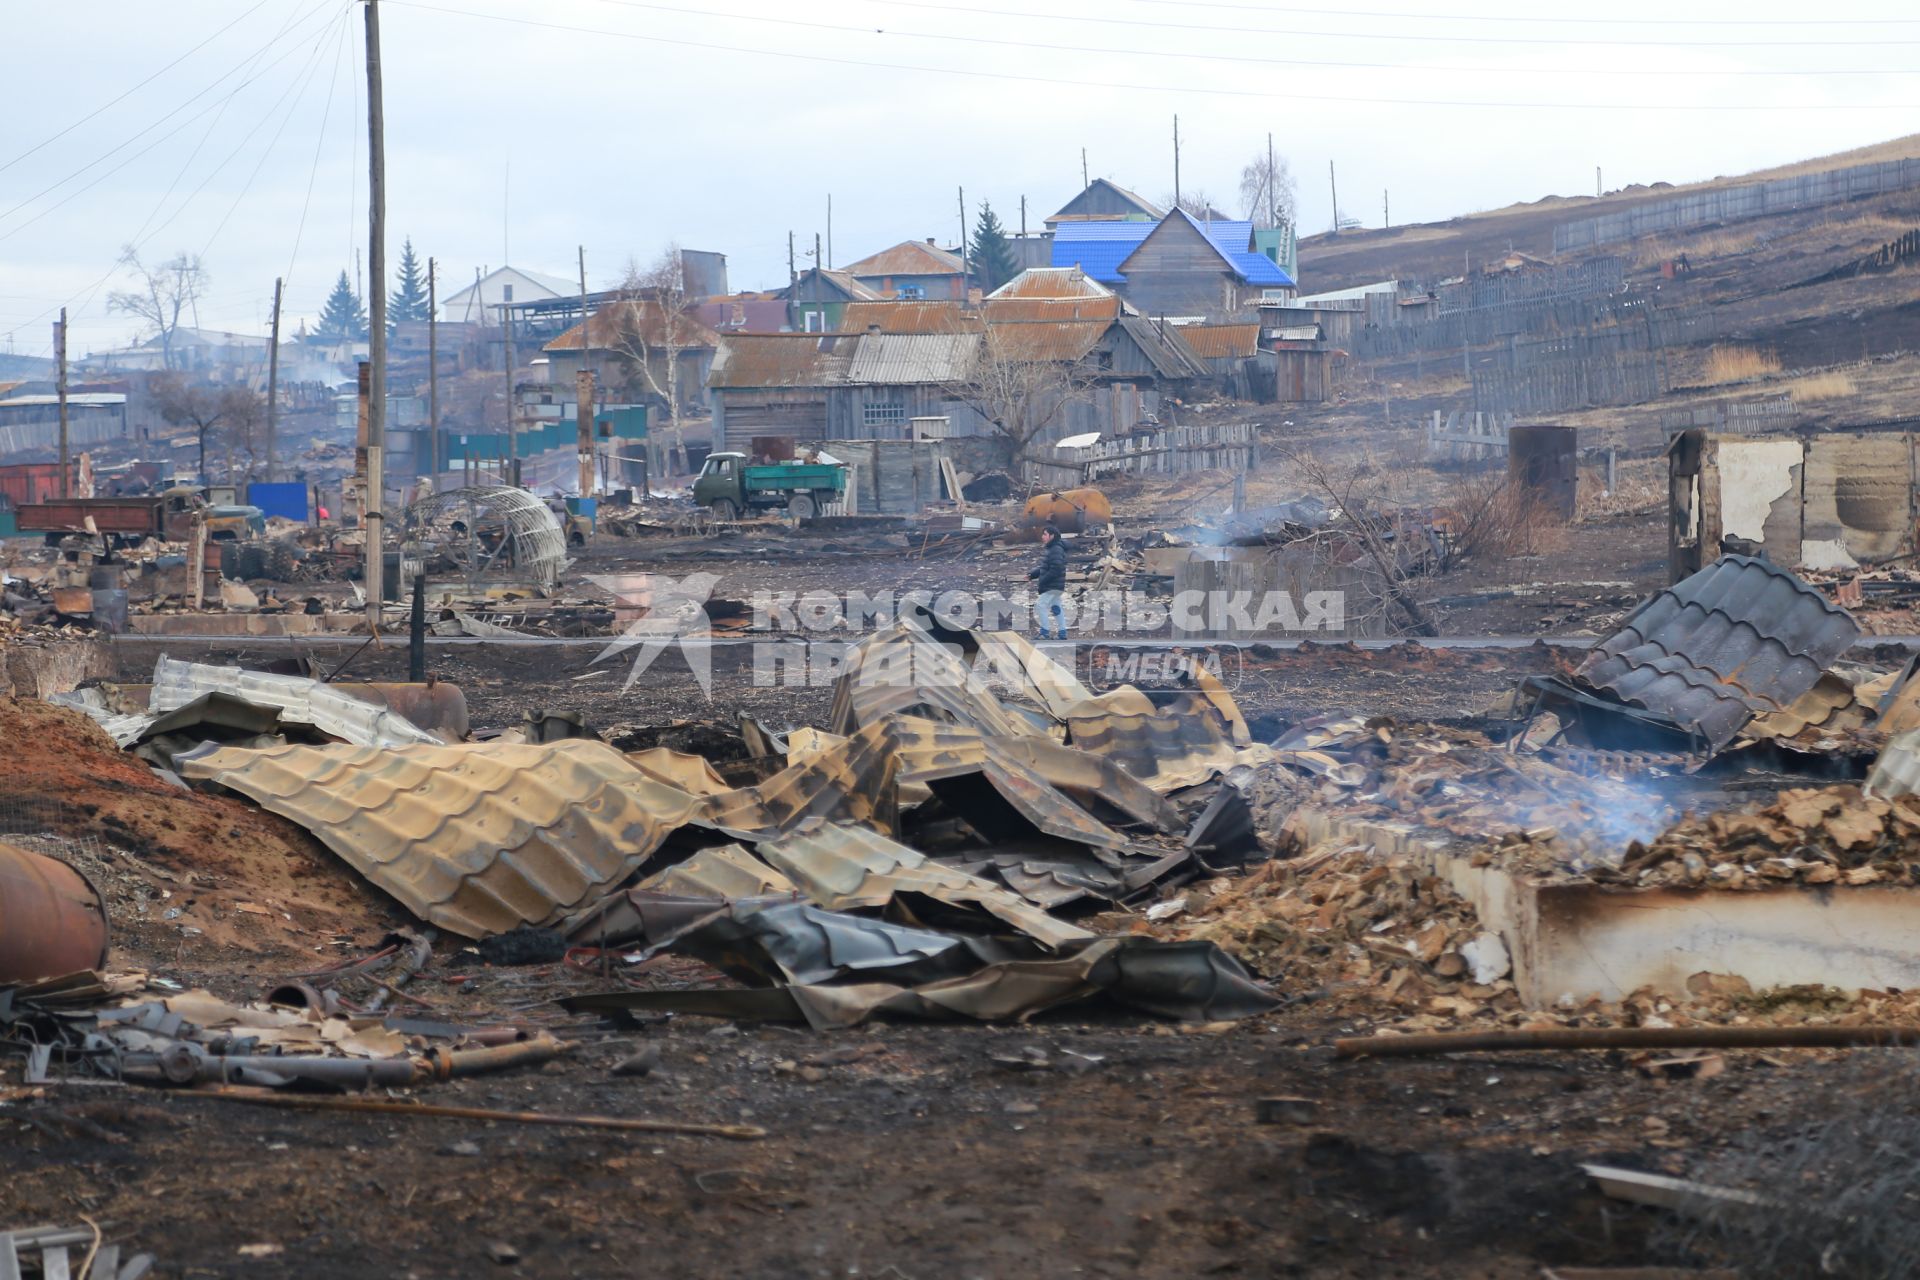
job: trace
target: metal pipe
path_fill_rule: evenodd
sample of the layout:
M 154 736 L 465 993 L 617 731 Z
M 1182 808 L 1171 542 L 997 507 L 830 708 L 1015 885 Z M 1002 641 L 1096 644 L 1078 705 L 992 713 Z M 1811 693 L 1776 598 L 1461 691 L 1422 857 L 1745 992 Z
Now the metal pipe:
M 280 1093 L 223 1087 L 197 1091 L 195 1096 L 284 1108 L 359 1112 L 508 1122 L 754 1140 L 767 1136 L 767 1131 L 757 1126 L 733 1124 L 709 1124 L 588 1115 L 553 1114 L 358 1098 L 344 1098 Z
M 421 1080 L 445 1080 L 490 1073 L 522 1066 L 544 1064 L 571 1048 L 545 1032 L 523 1041 L 469 1050 L 431 1049 L 417 1061 Z
M 1837 1047 L 1907 1047 L 1920 1045 L 1920 1026 L 1795 1025 L 1791 1026 L 1745 1026 L 1570 1028 L 1525 1029 L 1368 1036 L 1338 1039 L 1334 1043 L 1337 1057 L 1386 1056 L 1415 1056 L 1444 1053 L 1528 1050 Z

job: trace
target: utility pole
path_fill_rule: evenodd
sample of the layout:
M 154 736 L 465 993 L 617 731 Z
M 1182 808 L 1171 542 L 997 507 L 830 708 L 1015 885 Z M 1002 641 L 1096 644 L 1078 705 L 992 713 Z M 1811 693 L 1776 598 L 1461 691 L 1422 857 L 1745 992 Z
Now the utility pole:
M 1024 193 L 1020 198 L 1020 235 L 1023 239 L 1027 237 L 1026 207 L 1027 201 Z
M 833 222 L 832 195 L 829 191 L 827 195 L 826 229 L 826 249 L 827 257 L 824 266 L 831 270 L 833 256 L 832 231 Z
M 1180 150 L 1177 112 L 1173 117 L 1173 162 L 1174 202 L 1177 209 L 1180 204 L 1181 195 L 1180 172 Z
M 1338 209 L 1334 161 L 1329 160 L 1329 172 L 1330 188 L 1333 210 L 1333 230 L 1336 235 L 1339 230 L 1340 219 Z
M 1267 153 L 1268 163 L 1267 180 L 1269 203 L 1269 218 L 1271 225 L 1277 228 L 1279 224 L 1277 213 L 1277 171 L 1275 161 L 1273 142 L 1273 136 L 1270 131 L 1267 138 Z
M 1387 189 L 1383 189 L 1383 227 L 1390 228 L 1390 194 Z
M 369 145 L 369 250 L 370 382 L 368 402 L 366 540 L 365 580 L 369 626 L 376 635 L 382 612 L 384 565 L 382 532 L 384 492 L 384 422 L 386 403 L 386 330 L 384 130 L 378 11 L 378 0 L 367 0 L 365 15 Z
M 68 400 L 67 325 L 67 310 L 63 306 L 54 330 L 57 377 L 60 494 L 63 499 L 72 497 Z
M 794 242 L 794 234 L 790 229 L 788 237 L 790 285 L 790 292 L 797 281 L 797 275 Z M 790 296 L 790 301 L 794 301 Z
M 505 398 L 509 449 L 508 472 L 503 483 L 518 484 L 517 426 L 518 416 L 514 390 L 514 377 L 517 366 L 517 348 L 514 333 L 513 314 L 504 296 L 501 309 L 504 325 L 504 343 L 506 371 L 506 393 Z M 502 290 L 512 288 L 504 285 Z
M 966 288 L 965 278 L 969 270 L 969 253 L 966 210 L 964 196 L 964 187 L 959 187 L 958 194 L 960 233 L 960 246 L 963 265 L 963 294 Z
M 1601 166 L 1596 165 L 1595 170 L 1595 191 L 1596 197 L 1600 197 L 1603 193 L 1602 188 L 1602 173 Z
M 1084 146 L 1081 150 L 1083 186 L 1083 190 L 1091 184 L 1088 175 L 1087 151 Z
M 279 340 L 282 305 L 283 279 L 276 277 L 269 354 L 269 381 L 267 405 L 265 451 L 266 455 L 266 478 L 270 484 L 274 478 L 275 448 L 277 421 L 277 381 Z
M 584 259 L 584 244 L 577 247 L 582 326 L 582 365 L 576 377 L 577 440 L 580 496 L 584 499 L 594 493 L 594 454 L 593 421 L 594 377 L 591 366 L 591 338 Z M 664 322 L 672 323 L 663 304 L 661 310 Z M 645 359 L 644 340 L 642 336 L 642 358 Z
M 439 449 L 437 386 L 437 287 L 435 258 L 429 257 L 427 279 L 429 298 L 429 425 L 436 457 Z

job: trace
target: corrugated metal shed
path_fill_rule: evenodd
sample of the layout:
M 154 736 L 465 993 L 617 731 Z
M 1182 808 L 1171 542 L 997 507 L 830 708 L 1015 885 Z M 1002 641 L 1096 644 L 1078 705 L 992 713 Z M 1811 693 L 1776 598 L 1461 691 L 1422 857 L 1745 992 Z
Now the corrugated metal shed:
M 979 331 L 982 323 L 978 313 L 966 311 L 955 301 L 876 301 L 872 302 L 850 302 L 845 305 L 838 332 L 853 334 L 865 332 L 877 325 L 884 334 L 947 334 Z
M 708 380 L 709 387 L 717 389 L 812 387 L 844 384 L 850 359 L 858 343 L 854 335 L 780 334 L 738 334 L 721 337 Z
M 1256 322 L 1246 324 L 1190 325 L 1176 326 L 1175 330 L 1196 355 L 1204 359 L 1241 358 L 1254 356 L 1258 348 L 1259 326 Z
M 909 240 L 844 266 L 838 270 L 848 275 L 863 278 L 916 275 L 958 275 L 964 270 L 960 256 L 923 241 Z
M 468 938 L 482 938 L 526 924 L 550 924 L 631 875 L 671 832 L 695 816 L 699 800 L 646 776 L 606 743 L 576 739 L 541 745 L 492 743 L 392 749 L 346 746 L 286 746 L 261 750 L 210 747 L 176 758 L 183 775 L 229 788 L 307 829 L 367 878 L 427 922 Z
M 972 374 L 981 340 L 976 333 L 899 334 L 869 333 L 861 334 L 847 374 L 848 381 L 855 384 L 897 385 L 926 383 L 947 384 L 963 381 Z
M 1793 704 L 1856 639 L 1860 629 L 1853 617 L 1793 575 L 1762 559 L 1729 554 L 1641 604 L 1617 632 L 1594 649 L 1574 674 L 1576 682 L 1669 721 L 1687 733 L 1697 733 L 1716 749 L 1724 746 L 1753 715 L 1775 712 Z

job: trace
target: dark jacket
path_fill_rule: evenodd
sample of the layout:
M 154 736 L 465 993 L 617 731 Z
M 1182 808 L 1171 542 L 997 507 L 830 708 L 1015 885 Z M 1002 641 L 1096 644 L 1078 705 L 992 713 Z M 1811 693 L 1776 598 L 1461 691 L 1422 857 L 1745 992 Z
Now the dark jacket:
M 1064 543 L 1057 537 L 1045 546 L 1040 564 L 1027 576 L 1036 583 L 1036 590 L 1042 593 L 1050 591 L 1064 591 L 1066 586 L 1067 556 Z

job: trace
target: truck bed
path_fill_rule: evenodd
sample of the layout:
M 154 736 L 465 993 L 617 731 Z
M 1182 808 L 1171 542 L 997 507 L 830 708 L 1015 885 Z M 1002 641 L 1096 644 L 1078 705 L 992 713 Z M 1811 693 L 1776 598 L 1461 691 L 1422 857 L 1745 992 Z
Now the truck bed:
M 162 500 L 158 498 L 136 497 L 57 500 L 23 505 L 17 509 L 17 528 L 22 532 L 82 532 L 88 517 L 93 519 L 97 530 L 102 533 L 137 534 L 160 533 Z
M 743 482 L 747 491 L 842 489 L 844 468 L 830 464 L 797 464 L 749 466 L 744 469 Z

